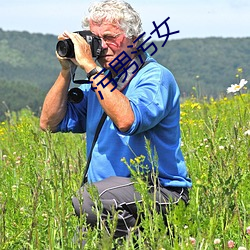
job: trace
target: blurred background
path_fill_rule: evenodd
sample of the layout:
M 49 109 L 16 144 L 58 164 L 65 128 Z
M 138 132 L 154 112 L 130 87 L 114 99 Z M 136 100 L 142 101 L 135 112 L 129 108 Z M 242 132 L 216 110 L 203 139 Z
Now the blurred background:
M 181 102 L 191 97 L 202 98 L 219 98 L 227 95 L 226 90 L 231 84 L 237 84 L 243 78 L 250 80 L 250 0 L 244 0 L 153 0 L 127 0 L 140 13 L 146 35 L 145 39 L 150 36 L 150 32 L 154 30 L 153 21 L 159 26 L 165 19 L 170 18 L 167 22 L 171 32 L 179 31 L 179 33 L 171 35 L 167 43 L 162 47 L 164 40 L 158 38 L 156 31 L 149 42 L 154 40 L 158 50 L 153 56 L 157 61 L 165 66 L 174 74 L 181 91 Z M 39 116 L 42 104 L 47 91 L 53 84 L 60 70 L 60 66 L 55 55 L 55 46 L 57 42 L 57 36 L 66 30 L 71 31 L 81 30 L 82 19 L 87 13 L 91 1 L 77 0 L 68 1 L 50 0 L 37 1 L 33 0 L 10 0 L 0 2 L 0 121 L 5 119 L 6 112 L 17 111 L 28 107 Z M 166 34 L 166 26 L 161 26 L 160 35 Z
M 172 30 L 180 30 L 179 34 L 171 38 L 174 39 L 217 36 L 218 37 L 245 37 L 249 36 L 250 28 L 250 0 L 188 0 L 157 0 L 153 1 L 149 0 L 127 0 L 140 14 L 143 22 L 144 30 L 148 32 L 152 31 L 152 20 L 159 24 L 168 17 L 170 17 L 169 25 Z M 12 30 L 33 32 L 47 34 L 60 34 L 65 30 L 74 31 L 80 29 L 82 17 L 86 14 L 89 6 L 93 1 L 79 0 L 66 1 L 54 0 L 45 0 L 41 1 L 29 0 L 11 0 L 0 2 L 0 27 L 4 30 Z

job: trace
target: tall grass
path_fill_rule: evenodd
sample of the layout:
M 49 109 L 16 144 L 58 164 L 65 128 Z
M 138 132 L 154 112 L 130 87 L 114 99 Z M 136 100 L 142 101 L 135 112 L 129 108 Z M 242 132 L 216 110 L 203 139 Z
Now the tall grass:
M 182 148 L 193 183 L 193 187 L 190 192 L 190 204 L 186 207 L 181 204 L 170 209 L 167 218 L 169 225 L 163 224 L 163 217 L 155 212 L 154 204 L 147 195 L 147 189 L 145 183 L 141 182 L 138 188 L 143 195 L 144 203 L 138 206 L 143 215 L 140 228 L 135 228 L 126 239 L 112 240 L 112 234 L 115 229 L 116 221 L 107 220 L 111 232 L 110 236 L 103 228 L 101 220 L 99 229 L 89 229 L 85 234 L 87 240 L 86 249 L 142 249 L 228 249 L 228 240 L 233 241 L 236 249 L 241 246 L 250 249 L 250 236 L 246 230 L 250 223 L 250 114 L 249 110 L 250 94 L 216 100 L 202 100 L 198 101 L 194 98 L 185 101 L 181 106 L 181 123 L 183 144 Z M 38 120 L 29 109 L 17 113 L 6 113 L 6 120 L 0 124 L 0 249 L 80 249 L 79 239 L 83 236 L 76 229 L 86 224 L 83 216 L 80 221 L 75 217 L 71 202 L 71 198 L 79 188 L 85 163 L 85 142 L 84 135 L 78 134 L 53 134 L 41 132 L 38 125 Z M 139 157 L 126 164 L 133 166 L 143 165 L 143 157 Z M 102 208 L 96 197 L 97 212 Z M 140 178 L 135 171 L 135 178 Z

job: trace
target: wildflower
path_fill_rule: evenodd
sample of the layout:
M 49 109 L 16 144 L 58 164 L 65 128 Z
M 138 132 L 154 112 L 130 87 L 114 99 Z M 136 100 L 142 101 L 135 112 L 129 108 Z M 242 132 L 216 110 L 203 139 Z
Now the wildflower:
M 192 237 L 189 238 L 189 239 L 192 245 L 195 245 L 196 243 L 196 239 Z
M 48 220 L 48 214 L 47 213 L 43 213 L 42 216 L 45 222 L 46 221 Z
M 135 160 L 137 164 L 140 164 L 140 157 L 136 157 Z
M 223 150 L 224 148 L 224 146 L 220 145 L 219 148 L 219 150 Z
M 196 183 L 197 185 L 201 185 L 202 184 L 201 180 L 197 180 Z
M 233 240 L 229 240 L 228 243 L 228 248 L 234 248 L 235 244 Z
M 249 236 L 250 234 L 250 227 L 249 225 L 246 229 L 246 232 Z
M 192 109 L 201 109 L 201 107 L 199 103 L 192 103 L 191 106 Z
M 246 136 L 250 136 L 250 130 L 248 130 L 244 132 L 245 137 Z
M 241 79 L 240 83 L 238 84 L 231 84 L 231 86 L 227 88 L 227 93 L 234 93 L 240 91 L 245 85 L 248 81 L 244 80 L 246 79 Z
M 20 213 L 23 214 L 25 210 L 24 207 L 21 207 L 20 209 Z
M 130 163 L 131 165 L 135 165 L 135 161 L 132 159 L 130 159 Z
M 12 191 L 15 192 L 17 189 L 17 185 L 13 185 L 12 187 Z
M 241 246 L 237 249 L 240 250 L 247 250 L 246 247 Z
M 242 73 L 243 72 L 243 68 L 240 67 L 237 69 L 238 73 Z
M 218 238 L 217 238 L 215 239 L 214 240 L 214 244 L 220 244 L 221 242 L 222 241 Z

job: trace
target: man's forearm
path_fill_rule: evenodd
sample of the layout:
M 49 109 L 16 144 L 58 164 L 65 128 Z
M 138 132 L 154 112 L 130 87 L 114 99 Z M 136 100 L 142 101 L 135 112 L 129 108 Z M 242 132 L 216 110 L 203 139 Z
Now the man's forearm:
M 95 91 L 99 101 L 101 105 L 106 113 L 111 119 L 113 121 L 120 131 L 124 132 L 128 130 L 130 128 L 134 121 L 134 114 L 132 109 L 128 98 L 118 90 L 116 89 L 111 92 L 111 91 L 114 87 L 111 83 L 109 84 L 104 88 L 100 85 L 102 84 L 97 85 L 98 82 L 103 79 L 104 75 L 100 75 L 95 79 L 91 78 L 92 82 L 93 80 L 92 86 L 97 88 Z M 98 91 L 102 91 L 101 92 L 103 99 L 101 97 Z M 104 82 L 108 82 L 107 78 Z
M 40 126 L 42 130 L 46 130 L 48 129 L 55 133 L 57 126 L 61 121 L 64 117 L 66 112 L 67 106 L 67 97 L 70 81 L 70 74 L 68 70 L 62 70 L 59 75 L 57 79 L 45 98 L 44 102 L 40 119 Z

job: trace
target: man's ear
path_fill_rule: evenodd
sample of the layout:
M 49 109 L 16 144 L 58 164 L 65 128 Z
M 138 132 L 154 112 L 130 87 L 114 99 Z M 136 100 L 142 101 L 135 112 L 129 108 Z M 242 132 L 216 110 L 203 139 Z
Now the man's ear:
M 138 41 L 134 43 L 133 44 L 133 48 L 136 48 L 138 43 Z M 134 36 L 132 38 L 132 42 L 136 40 L 138 38 Z

